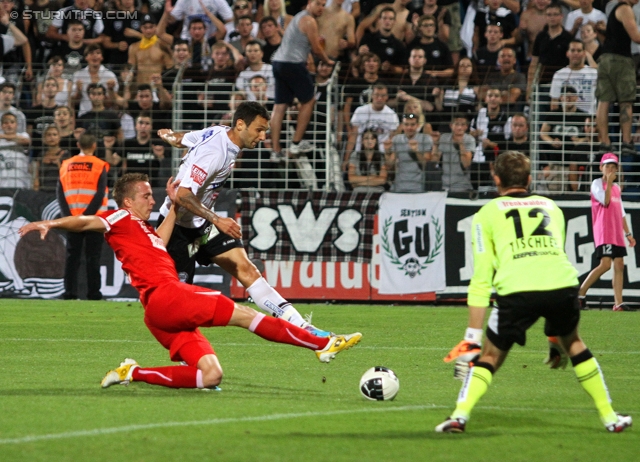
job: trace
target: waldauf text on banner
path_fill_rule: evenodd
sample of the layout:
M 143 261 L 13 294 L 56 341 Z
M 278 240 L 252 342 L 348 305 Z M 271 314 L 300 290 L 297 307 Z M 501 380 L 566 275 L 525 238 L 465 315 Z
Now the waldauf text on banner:
M 444 290 L 446 286 L 445 255 L 445 219 L 446 193 L 408 194 L 384 193 L 380 198 L 378 229 L 381 249 L 380 282 L 379 293 L 384 294 L 410 294 Z

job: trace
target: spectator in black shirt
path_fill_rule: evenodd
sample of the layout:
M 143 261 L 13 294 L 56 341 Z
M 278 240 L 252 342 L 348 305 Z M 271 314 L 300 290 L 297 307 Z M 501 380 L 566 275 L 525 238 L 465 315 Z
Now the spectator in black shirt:
M 545 9 L 545 13 L 547 24 L 543 30 L 537 36 L 533 45 L 532 58 L 528 71 L 527 88 L 527 100 L 530 100 L 531 90 L 537 69 L 539 65 L 543 66 L 539 75 L 538 83 L 547 84 L 551 82 L 554 73 L 561 68 L 567 66 L 569 62 L 566 53 L 573 38 L 569 32 L 565 30 L 562 25 L 563 19 L 562 14 L 562 10 L 559 4 L 551 4 Z
M 76 20 L 82 17 L 82 23 L 85 28 L 85 45 L 96 44 L 101 44 L 103 39 L 101 35 L 104 30 L 104 25 L 102 19 L 102 15 L 89 8 L 90 0 L 75 0 L 73 5 L 62 8 L 56 15 L 47 32 L 46 37 L 53 41 L 64 42 L 69 41 L 65 33 L 69 21 Z
M 386 7 L 381 10 L 380 15 L 378 32 L 365 34 L 360 43 L 358 54 L 369 52 L 376 54 L 380 59 L 382 64 L 381 69 L 383 72 L 402 73 L 402 67 L 406 61 L 405 55 L 406 51 L 404 44 L 397 39 L 392 33 L 392 29 L 394 25 L 396 17 L 396 13 L 394 9 L 390 7 Z
M 128 101 L 128 107 L 127 111 L 135 121 L 142 112 L 146 112 L 153 121 L 153 133 L 157 132 L 157 130 L 171 126 L 171 101 L 166 98 L 154 102 L 153 91 L 150 85 L 146 84 L 138 85 L 134 101 Z
M 153 124 L 150 114 L 142 111 L 135 120 L 135 125 L 136 137 L 134 138 L 125 140 L 121 149 L 121 154 L 113 153 L 112 155 L 114 159 L 121 159 L 122 167 L 122 173 L 143 173 L 149 175 L 151 185 L 154 187 L 162 186 L 165 181 L 162 177 L 161 170 L 162 164 L 165 157 L 165 148 L 161 140 L 152 138 L 152 133 L 155 133 L 152 128 Z
M 503 0 L 486 0 L 484 8 L 479 8 L 476 14 L 474 22 L 474 29 L 473 48 L 474 52 L 481 47 L 486 46 L 487 42 L 485 35 L 487 26 L 491 24 L 497 24 L 501 26 L 505 43 L 502 45 L 515 45 L 515 40 L 513 33 L 518 25 L 514 14 L 503 6 Z
M 498 71 L 498 58 L 499 52 L 503 47 L 502 42 L 503 36 L 502 27 L 497 24 L 488 24 L 484 35 L 486 39 L 486 45 L 479 47 L 475 52 L 475 56 L 474 56 L 477 66 L 479 77 L 483 84 L 487 82 L 490 74 Z
M 135 10 L 135 0 L 116 0 L 116 16 L 109 15 L 103 19 L 105 28 L 103 46 L 106 55 L 105 62 L 110 67 L 115 66 L 117 69 L 128 62 L 128 47 L 142 39 L 141 24 L 142 13 Z M 136 12 L 137 17 L 133 16 Z
M 106 92 L 105 87 L 100 84 L 92 83 L 87 88 L 92 107 L 92 109 L 81 116 L 77 120 L 77 126 L 95 137 L 100 148 L 98 158 L 105 159 L 104 145 L 112 138 L 120 140 L 123 138 L 120 119 L 119 115 L 115 112 L 105 108 L 104 103 Z
M 24 111 L 27 119 L 27 131 L 32 139 L 33 145 L 39 147 L 42 143 L 42 138 L 45 128 L 49 125 L 53 124 L 54 120 L 54 112 L 58 107 L 55 98 L 58 91 L 58 84 L 55 78 L 50 77 L 45 80 L 43 85 L 42 102 L 34 105 L 29 109 Z
M 62 77 L 71 81 L 74 73 L 87 65 L 85 57 L 85 45 L 84 41 L 85 33 L 85 28 L 81 21 L 77 20 L 71 20 L 67 22 L 67 34 L 68 40 L 59 42 L 57 46 L 53 49 L 53 56 L 58 56 L 62 58 L 64 62 L 64 67 Z
M 68 152 L 72 157 L 80 152 L 77 146 L 77 138 L 79 137 L 79 133 L 83 129 L 79 129 L 76 133 L 75 122 L 73 118 L 71 109 L 67 106 L 61 106 L 54 110 L 54 125 L 58 128 L 60 139 L 60 147 Z
M 436 18 L 430 15 L 424 15 L 419 18 L 418 23 L 418 27 L 419 35 L 411 41 L 408 47 L 409 51 L 419 47 L 425 51 L 426 63 L 425 68 L 431 77 L 447 78 L 453 75 L 454 69 L 452 56 L 447 44 L 436 37 Z
M 282 37 L 278 31 L 278 26 L 274 18 L 270 16 L 261 18 L 260 24 L 260 30 L 265 41 L 265 45 L 263 47 L 263 54 L 264 52 L 263 61 L 266 63 L 271 64 L 271 57 L 281 44 Z

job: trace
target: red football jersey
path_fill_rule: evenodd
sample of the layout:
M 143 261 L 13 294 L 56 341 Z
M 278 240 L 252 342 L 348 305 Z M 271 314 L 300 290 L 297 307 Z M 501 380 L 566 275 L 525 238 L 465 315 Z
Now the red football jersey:
M 105 237 L 108 244 L 113 250 L 123 269 L 128 275 L 132 285 L 137 289 L 144 304 L 148 292 L 169 281 L 177 281 L 178 277 L 173 261 L 167 252 L 165 246 L 152 225 L 134 216 L 128 210 L 120 209 L 102 213 L 98 215 L 106 224 L 107 230 Z

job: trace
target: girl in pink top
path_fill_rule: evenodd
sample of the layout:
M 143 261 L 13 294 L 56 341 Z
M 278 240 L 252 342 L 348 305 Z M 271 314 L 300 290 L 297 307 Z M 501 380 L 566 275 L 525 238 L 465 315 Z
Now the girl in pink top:
M 589 288 L 605 273 L 610 269 L 613 263 L 614 272 L 612 282 L 614 293 L 614 304 L 613 311 L 632 311 L 633 309 L 623 303 L 622 295 L 624 276 L 624 258 L 627 254 L 625 246 L 625 237 L 629 240 L 629 247 L 634 247 L 636 242 L 629 229 L 625 217 L 625 213 L 621 199 L 621 191 L 619 185 L 614 183 L 618 170 L 618 157 L 612 153 L 604 154 L 600 163 L 600 170 L 603 174 L 602 178 L 594 180 L 591 186 L 591 198 L 593 231 L 596 248 L 595 254 L 600 260 L 600 264 L 591 271 L 580 287 L 579 296 L 582 307 L 586 309 L 586 294 Z

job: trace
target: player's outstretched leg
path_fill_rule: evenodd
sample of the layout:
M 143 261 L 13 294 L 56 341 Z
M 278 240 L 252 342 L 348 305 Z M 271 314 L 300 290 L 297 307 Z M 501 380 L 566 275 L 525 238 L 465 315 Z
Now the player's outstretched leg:
M 274 289 L 268 283 L 263 277 L 260 277 L 247 288 L 247 291 L 258 307 L 262 310 L 286 321 L 296 326 L 304 329 L 316 336 L 323 337 L 329 337 L 332 333 L 317 328 L 311 324 L 311 322 L 304 319 L 291 303 L 285 299 Z
M 244 248 L 238 247 L 229 250 L 212 258 L 212 262 L 218 265 L 241 282 L 256 305 L 263 311 L 307 330 L 316 336 L 329 337 L 332 333 L 317 328 L 303 318 L 290 302 L 285 299 L 262 277 L 261 273 L 248 257 Z
M 195 367 L 187 366 L 170 366 L 147 368 L 141 368 L 135 360 L 127 358 L 114 370 L 109 371 L 102 380 L 101 385 L 104 389 L 116 384 L 127 385 L 133 381 L 143 382 L 154 385 L 158 385 L 171 388 L 204 388 L 202 376 L 202 371 Z
M 247 307 L 236 305 L 234 312 L 234 317 L 237 311 L 244 311 L 249 310 L 255 314 L 248 328 L 252 332 L 267 340 L 275 342 L 289 344 L 314 350 L 318 358 L 322 362 L 329 362 L 339 352 L 350 348 L 355 345 L 360 341 L 362 334 L 358 333 L 354 333 L 349 335 L 332 335 L 329 337 L 321 337 L 314 335 L 305 329 L 293 325 L 282 319 L 268 317 L 261 313 L 256 312 Z M 234 324 L 241 326 L 243 324 Z

